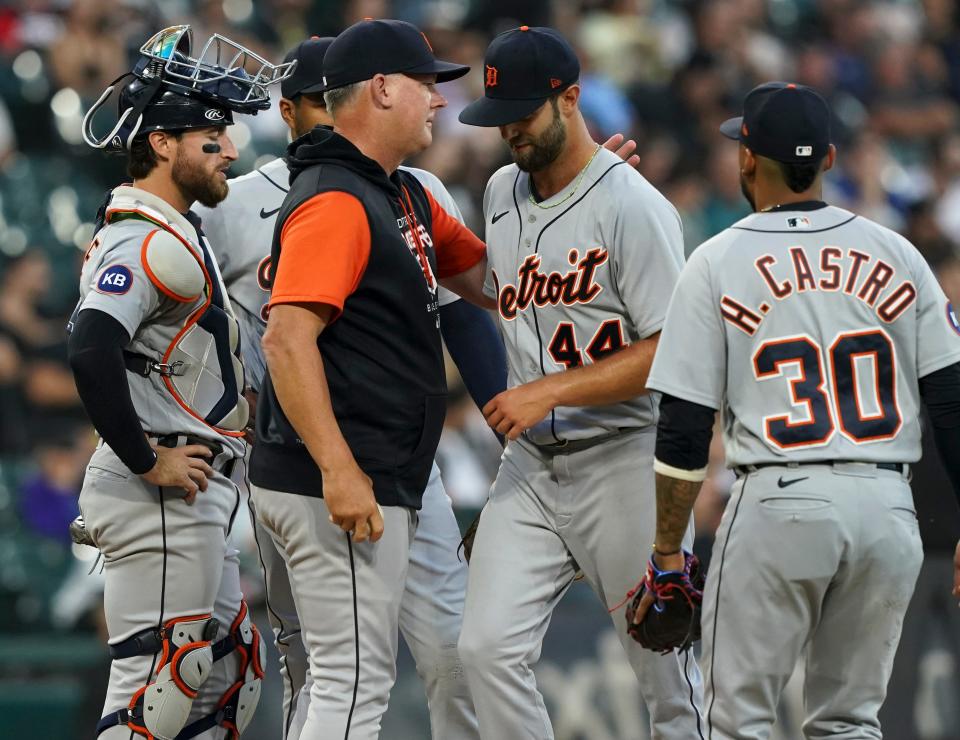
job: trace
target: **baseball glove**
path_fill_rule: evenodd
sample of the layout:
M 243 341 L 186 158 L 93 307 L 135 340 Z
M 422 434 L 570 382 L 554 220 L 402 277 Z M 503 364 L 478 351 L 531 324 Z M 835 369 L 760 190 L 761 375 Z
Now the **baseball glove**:
M 96 546 L 88 530 L 86 529 L 84 520 L 82 515 L 75 518 L 70 524 L 68 528 L 71 540 L 78 545 Z
M 698 558 L 691 553 L 684 552 L 685 563 L 683 571 L 659 571 L 651 555 L 646 573 L 626 611 L 627 632 L 645 648 L 665 654 L 675 649 L 682 652 L 690 648 L 693 642 L 701 638 L 701 609 L 705 576 Z M 654 601 L 641 623 L 635 625 L 633 619 L 641 600 L 648 591 L 653 595 Z

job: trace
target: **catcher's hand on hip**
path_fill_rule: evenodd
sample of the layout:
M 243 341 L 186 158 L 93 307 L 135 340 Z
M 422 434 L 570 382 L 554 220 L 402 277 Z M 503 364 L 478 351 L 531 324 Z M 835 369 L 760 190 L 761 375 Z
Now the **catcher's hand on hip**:
M 352 460 L 351 463 L 323 472 L 323 496 L 329 512 L 329 520 L 346 532 L 352 533 L 354 542 L 363 542 L 369 539 L 373 542 L 378 541 L 383 533 L 384 525 L 382 513 L 375 499 L 371 480 Z
M 694 554 L 683 552 L 674 558 L 669 556 L 663 565 L 677 568 L 663 571 L 651 555 L 646 573 L 626 611 L 627 632 L 645 648 L 666 654 L 675 649 L 682 651 L 689 649 L 694 641 L 700 639 L 701 631 L 700 618 L 705 577 L 698 559 Z
M 171 448 L 153 445 L 157 457 L 154 467 L 141 475 L 144 480 L 153 485 L 164 487 L 179 487 L 185 491 L 184 500 L 192 506 L 198 491 L 206 491 L 208 485 L 207 480 L 214 475 L 213 469 L 204 458 L 212 458 L 212 451 L 202 445 L 189 445 Z

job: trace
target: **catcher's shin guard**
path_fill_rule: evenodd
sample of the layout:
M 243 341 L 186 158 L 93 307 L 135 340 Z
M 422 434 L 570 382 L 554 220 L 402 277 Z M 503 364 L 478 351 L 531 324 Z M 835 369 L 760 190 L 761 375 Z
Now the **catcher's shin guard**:
M 155 680 L 136 692 L 127 707 L 111 713 L 101 719 L 97 727 L 97 735 L 114 726 L 125 725 L 132 731 L 151 740 L 177 740 L 186 722 L 199 689 L 210 675 L 214 660 L 211 641 L 216 635 L 219 625 L 209 614 L 172 618 L 159 629 L 154 628 L 143 631 L 118 644 L 109 647 L 113 659 L 121 659 L 141 655 L 154 655 L 161 651 L 161 657 L 155 673 Z
M 218 706 L 225 714 L 221 724 L 234 732 L 234 738 L 239 736 L 251 721 L 259 701 L 264 673 L 263 666 L 266 656 L 266 647 L 255 624 L 251 620 L 246 602 L 242 600 L 240 609 L 232 625 L 227 639 L 232 638 L 239 659 L 237 680 L 227 691 L 221 699 Z
M 218 702 L 216 711 L 190 724 L 177 736 L 177 740 L 186 740 L 216 726 L 227 728 L 229 740 L 237 740 L 252 719 L 260 698 L 266 649 L 258 630 L 250 618 L 246 601 L 241 601 L 240 609 L 230 628 L 229 634 L 213 645 L 213 660 L 218 661 L 235 652 L 238 658 L 237 677 Z

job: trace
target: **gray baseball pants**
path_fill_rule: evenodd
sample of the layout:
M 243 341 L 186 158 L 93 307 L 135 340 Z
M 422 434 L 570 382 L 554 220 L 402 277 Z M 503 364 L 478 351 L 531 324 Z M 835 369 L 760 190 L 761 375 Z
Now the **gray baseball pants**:
M 457 653 L 467 576 L 466 563 L 457 556 L 461 533 L 435 464 L 426 489 L 410 552 L 404 591 L 400 603 L 399 628 L 415 660 L 417 671 L 425 685 L 430 716 L 432 739 L 437 740 L 470 740 L 478 737 L 477 721 L 465 676 Z M 284 688 L 283 739 L 297 739 L 308 714 L 312 681 L 286 565 L 267 531 L 255 516 L 254 527 L 265 577 L 268 612 L 281 658 L 281 672 Z
M 574 579 L 577 564 L 607 610 L 618 604 L 644 573 L 655 531 L 655 506 L 653 460 L 655 433 L 653 427 L 624 433 L 580 451 L 549 455 L 524 441 L 509 443 L 480 521 L 471 560 L 460 649 L 480 723 L 480 735 L 485 740 L 550 740 L 555 736 L 533 672 L 553 610 Z M 661 655 L 643 649 L 627 635 L 623 608 L 611 613 L 614 628 L 636 674 L 651 717 L 652 737 L 658 740 L 694 740 L 701 737 L 702 682 L 698 666 L 690 653 Z M 692 527 L 684 545 L 692 544 Z
M 212 613 L 221 624 L 219 638 L 225 635 L 241 606 L 238 552 L 228 544 L 229 530 L 239 502 L 239 491 L 229 479 L 218 473 L 208 479 L 208 490 L 198 493 L 193 507 L 184 503 L 182 490 L 152 486 L 128 470 L 107 445 L 100 443 L 87 467 L 79 502 L 86 526 L 104 559 L 104 608 L 110 644 L 115 644 L 173 618 Z M 103 715 L 127 706 L 136 691 L 151 683 L 159 655 L 143 655 L 112 661 Z M 235 652 L 214 663 L 213 670 L 194 700 L 187 725 L 214 712 L 220 698 L 237 677 L 238 661 Z M 120 726 L 103 731 L 98 740 L 128 740 L 132 734 L 129 728 Z M 218 727 L 196 736 L 200 740 L 217 740 L 226 737 L 226 730 Z
M 761 740 L 770 736 L 779 697 L 801 654 L 806 656 L 804 737 L 811 739 L 878 739 L 882 736 L 877 714 L 884 700 L 903 621 L 922 561 L 922 549 L 911 491 L 904 474 L 863 463 L 763 467 L 736 481 L 715 541 L 704 599 L 702 659 L 706 688 L 707 737 L 713 740 Z

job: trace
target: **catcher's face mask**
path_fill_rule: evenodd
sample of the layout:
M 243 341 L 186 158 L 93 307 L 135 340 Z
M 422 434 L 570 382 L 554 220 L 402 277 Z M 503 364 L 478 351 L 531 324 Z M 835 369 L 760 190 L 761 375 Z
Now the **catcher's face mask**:
M 123 75 L 108 86 L 83 119 L 84 141 L 91 147 L 121 152 L 128 150 L 135 137 L 155 130 L 170 130 L 232 124 L 232 112 L 254 114 L 270 106 L 268 87 L 292 75 L 296 62 L 274 65 L 248 49 L 218 34 L 211 35 L 197 56 L 192 56 L 192 31 L 188 25 L 168 27 L 154 35 L 140 49 L 140 58 L 133 70 Z M 99 138 L 93 131 L 93 118 L 122 81 L 129 78 L 129 82 L 120 89 L 117 120 L 109 132 Z

